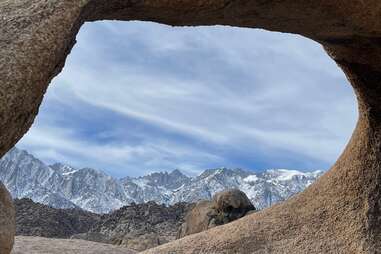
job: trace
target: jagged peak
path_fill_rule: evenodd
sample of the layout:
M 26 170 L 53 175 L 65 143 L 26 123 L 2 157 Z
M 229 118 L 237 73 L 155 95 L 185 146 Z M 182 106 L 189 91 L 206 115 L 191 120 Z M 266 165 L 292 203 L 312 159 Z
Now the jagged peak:
M 168 175 L 172 175 L 170 176 L 180 178 L 186 178 L 190 179 L 190 176 L 189 176 L 185 174 L 180 170 L 179 169 L 175 169 Z

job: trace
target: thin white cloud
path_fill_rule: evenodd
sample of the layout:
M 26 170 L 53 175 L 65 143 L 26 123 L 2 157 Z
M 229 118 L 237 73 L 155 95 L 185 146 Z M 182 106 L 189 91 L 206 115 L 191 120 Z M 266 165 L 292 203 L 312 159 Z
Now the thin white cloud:
M 70 164 L 77 167 L 91 167 L 105 170 L 107 172 L 118 176 L 135 175 L 139 175 L 147 173 L 153 170 L 168 170 L 176 168 L 180 168 L 187 173 L 194 174 L 196 168 L 199 170 L 200 165 L 197 164 L 197 160 L 207 160 L 219 163 L 224 160 L 215 155 L 200 151 L 194 150 L 190 147 L 172 143 L 164 140 L 160 142 L 150 143 L 147 142 L 137 146 L 133 146 L 116 144 L 99 144 L 78 139 L 73 131 L 66 128 L 39 126 L 39 128 L 32 129 L 23 139 L 19 145 L 23 148 L 29 150 L 39 158 L 49 163 L 57 162 L 62 162 Z M 194 164 L 189 163 L 194 160 Z M 175 157 L 178 161 L 173 160 Z

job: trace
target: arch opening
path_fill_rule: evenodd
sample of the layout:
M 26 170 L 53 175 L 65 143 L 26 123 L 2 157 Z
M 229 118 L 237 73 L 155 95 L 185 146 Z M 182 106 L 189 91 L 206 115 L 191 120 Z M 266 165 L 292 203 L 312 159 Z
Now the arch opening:
M 79 167 L 105 168 L 119 176 L 144 174 L 136 170 L 180 168 L 196 175 L 198 170 L 223 166 L 259 170 L 271 168 L 311 169 L 328 169 L 340 152 L 352 130 L 356 116 L 351 88 L 335 64 L 325 54 L 320 45 L 298 36 L 248 29 L 224 27 L 174 28 L 158 24 L 141 22 L 98 22 L 85 25 L 63 71 L 51 84 L 35 125 L 21 142 L 20 146 L 30 151 L 36 151 L 37 156 L 49 162 L 61 161 Z M 103 151 L 105 155 L 102 161 L 97 154 Z M 117 172 L 122 167 L 126 172 Z

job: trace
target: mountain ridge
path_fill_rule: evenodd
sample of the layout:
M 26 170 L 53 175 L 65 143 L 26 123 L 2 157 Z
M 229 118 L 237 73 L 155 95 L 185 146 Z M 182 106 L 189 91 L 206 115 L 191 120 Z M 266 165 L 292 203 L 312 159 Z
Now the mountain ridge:
M 284 200 L 306 188 L 324 172 L 320 170 L 305 172 L 283 169 L 272 169 L 256 172 L 240 169 L 219 168 L 205 170 L 200 175 L 193 177 L 188 176 L 177 169 L 170 172 L 154 172 L 144 176 L 136 177 L 126 177 L 117 179 L 100 170 L 89 168 L 78 169 L 68 165 L 60 163 L 48 165 L 27 152 L 13 147 L 0 161 L 0 179 L 8 189 L 14 198 L 29 198 L 37 202 L 57 208 L 81 208 L 96 213 L 108 213 L 121 207 L 133 203 L 142 203 L 153 201 L 159 204 L 171 205 L 180 202 L 194 202 L 205 199 L 210 199 L 217 192 L 228 189 L 237 188 L 245 192 L 256 208 L 262 209 Z

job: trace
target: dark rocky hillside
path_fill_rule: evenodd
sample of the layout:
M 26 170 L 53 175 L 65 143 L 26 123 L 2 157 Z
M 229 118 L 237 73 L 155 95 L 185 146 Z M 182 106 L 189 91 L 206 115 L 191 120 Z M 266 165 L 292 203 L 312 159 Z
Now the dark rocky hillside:
M 34 202 L 29 199 L 14 199 L 16 211 L 16 234 L 20 236 L 37 236 L 51 238 L 73 238 L 113 244 L 125 246 L 138 251 L 157 246 L 170 241 L 175 240 L 180 226 L 184 222 L 185 214 L 195 206 L 193 204 L 185 203 L 179 203 L 172 206 L 159 205 L 154 202 L 150 202 L 142 204 L 133 204 L 121 208 L 109 214 L 100 215 L 91 213 L 80 209 L 58 209 Z
M 159 205 L 154 202 L 150 202 L 142 204 L 133 204 L 124 207 L 109 214 L 103 215 L 100 220 L 96 223 L 88 233 L 73 236 L 73 238 L 109 243 L 126 246 L 130 249 L 141 251 L 176 239 L 179 227 L 184 222 L 184 218 L 188 211 L 194 207 L 194 204 L 184 203 L 178 203 L 172 206 Z
M 80 209 L 56 209 L 42 204 L 36 203 L 29 199 L 23 198 L 25 199 L 15 199 L 14 202 L 16 210 L 16 235 L 31 236 L 38 236 L 52 238 L 68 238 L 72 235 L 89 231 L 94 224 L 100 220 L 100 215 L 91 213 Z

